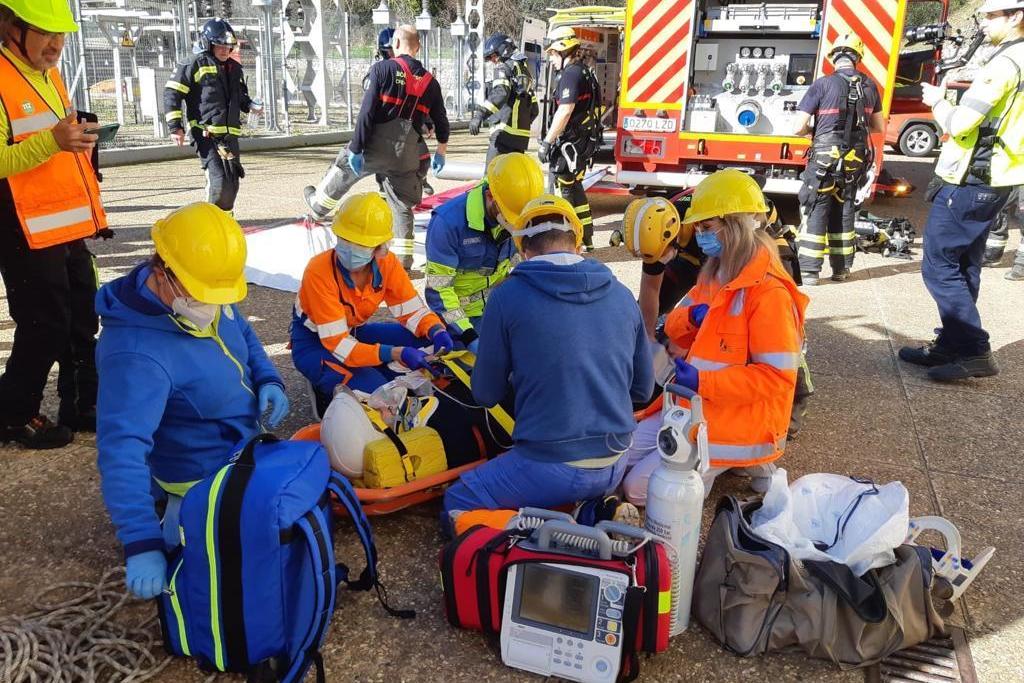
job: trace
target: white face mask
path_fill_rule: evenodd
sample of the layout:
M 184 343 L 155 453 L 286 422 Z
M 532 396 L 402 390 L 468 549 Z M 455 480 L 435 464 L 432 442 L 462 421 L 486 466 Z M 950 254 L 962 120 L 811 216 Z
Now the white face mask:
M 176 295 L 171 304 L 172 311 L 177 315 L 184 318 L 193 324 L 198 330 L 205 330 L 213 323 L 220 305 L 216 304 L 209 304 L 201 302 L 180 291 L 174 281 L 168 278 L 171 287 Z

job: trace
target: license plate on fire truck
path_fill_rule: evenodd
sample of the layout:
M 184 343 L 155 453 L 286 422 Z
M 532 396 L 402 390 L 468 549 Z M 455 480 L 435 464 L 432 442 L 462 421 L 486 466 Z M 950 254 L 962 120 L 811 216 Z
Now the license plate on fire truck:
M 623 130 L 629 131 L 669 133 L 676 131 L 676 120 L 671 118 L 649 117 L 630 117 L 628 116 L 623 118 Z

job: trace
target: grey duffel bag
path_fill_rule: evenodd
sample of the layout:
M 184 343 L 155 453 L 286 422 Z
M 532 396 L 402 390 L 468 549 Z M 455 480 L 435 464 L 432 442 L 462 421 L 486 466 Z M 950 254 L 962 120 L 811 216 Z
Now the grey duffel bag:
M 784 548 L 754 535 L 749 524 L 750 514 L 760 506 L 760 501 L 739 501 L 729 496 L 719 502 L 695 581 L 693 611 L 696 618 L 725 648 L 743 657 L 778 651 L 802 651 L 813 657 L 834 661 L 844 668 L 871 665 L 896 651 L 944 634 L 944 623 L 935 608 L 930 591 L 933 577 L 931 556 L 927 548 L 904 544 L 895 549 L 896 563 L 856 577 L 847 566 L 832 562 L 794 561 Z

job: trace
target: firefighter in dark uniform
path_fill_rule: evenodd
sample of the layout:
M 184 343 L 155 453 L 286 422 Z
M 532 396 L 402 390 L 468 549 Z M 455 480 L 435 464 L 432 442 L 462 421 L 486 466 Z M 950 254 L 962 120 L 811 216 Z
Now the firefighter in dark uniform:
M 212 18 L 204 24 L 199 42 L 200 52 L 179 66 L 165 87 L 164 98 L 165 115 L 172 137 L 179 146 L 184 144 L 186 130 L 191 132 L 192 141 L 207 177 L 207 200 L 227 212 L 232 212 L 244 170 L 239 159 L 240 113 L 260 112 L 263 108 L 250 98 L 240 63 L 231 58 L 239 43 L 230 24 L 222 18 Z
M 796 135 L 813 134 L 799 197 L 804 211 L 805 224 L 800 236 L 799 259 L 803 285 L 817 285 L 825 253 L 829 255 L 833 281 L 842 282 L 849 277 L 855 255 L 855 229 L 856 195 L 872 163 L 872 149 L 869 134 L 884 131 L 885 122 L 881 112 L 878 87 L 869 77 L 857 70 L 856 65 L 863 58 L 864 47 L 860 38 L 845 33 L 837 39 L 828 54 L 836 72 L 815 80 L 798 105 Z
M 429 153 L 423 139 L 424 121 L 428 116 L 434 123 L 438 144 L 430 164 L 435 173 L 443 169 L 449 136 L 449 124 L 440 85 L 415 57 L 420 50 L 419 37 L 414 26 L 404 25 L 396 29 L 393 42 L 396 58 L 379 61 L 370 68 L 368 88 L 364 96 L 353 137 L 347 148 L 342 148 L 329 170 L 317 186 L 307 186 L 304 191 L 306 202 L 314 218 L 323 220 L 337 207 L 341 198 L 358 180 L 370 174 L 383 174 L 383 192 L 394 216 L 392 249 L 407 269 L 412 267 L 414 240 L 413 207 L 422 200 L 423 186 L 419 173 L 421 158 Z
M 534 88 L 534 82 L 524 55 L 515 55 L 515 44 L 504 34 L 497 33 L 489 37 L 484 45 L 484 59 L 495 65 L 494 72 L 487 98 L 482 104 L 478 104 L 469 125 L 469 134 L 478 135 L 485 120 L 491 123 L 490 142 L 486 158 L 487 166 L 496 155 L 514 152 L 525 152 L 528 147 L 531 126 L 539 111 L 538 102 Z
M 583 64 L 580 52 L 580 43 L 572 27 L 555 27 L 549 32 L 547 52 L 553 69 L 558 72 L 552 92 L 558 105 L 546 136 L 540 141 L 539 156 L 542 163 L 549 163 L 560 193 L 573 207 L 584 228 L 583 244 L 587 251 L 593 251 L 593 222 L 591 210 L 582 182 L 585 173 L 600 145 L 602 134 L 600 122 L 600 88 L 592 71 Z

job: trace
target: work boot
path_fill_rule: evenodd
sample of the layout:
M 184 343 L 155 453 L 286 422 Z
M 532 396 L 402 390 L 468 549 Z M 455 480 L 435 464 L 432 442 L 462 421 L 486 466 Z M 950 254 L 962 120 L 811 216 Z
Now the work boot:
M 803 286 L 817 286 L 819 282 L 819 274 L 805 271 L 801 271 L 801 278 Z
M 849 279 L 851 275 L 851 271 L 847 269 L 842 269 L 844 270 L 834 271 L 832 274 L 830 279 L 835 282 L 844 282 Z
M 960 357 L 949 363 L 928 369 L 929 378 L 936 381 L 950 381 L 961 380 L 976 377 L 985 377 L 994 376 L 999 373 L 999 369 L 991 352 L 983 355 Z
M 306 186 L 303 191 L 305 201 L 312 217 L 318 220 L 322 220 L 330 213 L 329 210 L 324 210 L 315 200 L 316 190 L 316 186 Z
M 1003 275 L 1005 279 L 1013 281 L 1024 281 L 1024 264 L 1015 264 L 1008 272 Z
M 429 196 L 434 196 L 435 192 L 434 188 L 424 179 L 422 182 L 422 187 L 424 195 Z
M 903 361 L 920 366 L 932 368 L 953 363 L 956 359 L 956 354 L 952 351 L 940 346 L 936 341 L 920 347 L 912 347 L 906 346 L 901 348 L 898 353 L 898 357 Z
M 16 427 L 5 426 L 0 428 L 0 439 L 4 444 L 14 440 L 27 448 L 40 450 L 64 447 L 73 440 L 73 433 L 68 427 L 55 424 L 43 415 L 38 415 L 30 420 L 25 425 Z
M 803 423 L 807 410 L 807 404 L 809 400 L 809 396 L 794 401 L 791 412 L 790 422 L 787 431 L 787 437 L 792 441 L 802 428 Z

